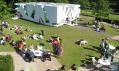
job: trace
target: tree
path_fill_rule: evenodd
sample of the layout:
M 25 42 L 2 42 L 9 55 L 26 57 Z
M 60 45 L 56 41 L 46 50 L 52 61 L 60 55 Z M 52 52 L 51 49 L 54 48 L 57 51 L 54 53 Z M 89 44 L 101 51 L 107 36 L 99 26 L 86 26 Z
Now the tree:
M 8 7 L 7 6 L 6 2 L 2 1 L 0 1 L 0 19 L 5 19 L 9 17 L 10 15 L 10 10 L 12 10 Z
M 99 0 L 91 3 L 92 6 L 91 6 L 93 10 L 93 14 L 96 16 L 100 17 L 101 19 L 102 22 L 102 17 L 106 17 L 109 16 L 110 12 L 109 6 L 111 5 L 109 4 L 108 0 Z
M 86 10 L 90 8 L 90 4 L 89 0 L 78 0 L 78 2 L 81 6 L 81 9 L 85 9 Z

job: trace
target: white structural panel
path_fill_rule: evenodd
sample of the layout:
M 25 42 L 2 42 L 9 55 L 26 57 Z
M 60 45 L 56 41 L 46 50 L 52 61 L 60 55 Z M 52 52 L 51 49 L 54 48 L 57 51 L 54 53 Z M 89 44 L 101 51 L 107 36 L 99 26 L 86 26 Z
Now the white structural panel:
M 72 4 L 56 3 L 55 3 L 39 2 L 37 3 L 16 3 L 14 4 L 18 6 L 17 7 L 16 9 L 18 14 L 19 12 L 20 16 L 18 17 L 25 19 L 35 22 L 40 23 L 45 25 L 56 26 L 60 26 L 64 24 L 68 24 L 72 23 L 70 22 L 78 18 L 79 18 L 80 10 L 80 5 Z M 67 17 L 69 22 L 67 23 L 66 19 Z

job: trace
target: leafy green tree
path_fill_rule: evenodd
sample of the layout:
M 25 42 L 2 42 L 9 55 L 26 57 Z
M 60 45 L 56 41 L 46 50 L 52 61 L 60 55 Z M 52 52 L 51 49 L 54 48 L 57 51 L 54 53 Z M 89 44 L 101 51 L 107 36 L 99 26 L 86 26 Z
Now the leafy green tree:
M 105 16 L 105 17 L 109 15 L 110 11 L 109 7 L 110 5 L 108 1 L 106 0 L 99 0 L 96 2 L 96 6 L 94 6 L 94 11 L 95 9 L 94 13 L 97 15 L 95 16 Z
M 86 10 L 90 8 L 90 4 L 89 0 L 77 0 L 79 1 L 75 3 L 79 3 L 81 5 L 81 9 L 85 9 Z
M 11 14 L 10 13 L 11 9 L 8 7 L 7 6 L 6 2 L 2 1 L 0 1 L 0 19 L 4 19 L 8 18 Z

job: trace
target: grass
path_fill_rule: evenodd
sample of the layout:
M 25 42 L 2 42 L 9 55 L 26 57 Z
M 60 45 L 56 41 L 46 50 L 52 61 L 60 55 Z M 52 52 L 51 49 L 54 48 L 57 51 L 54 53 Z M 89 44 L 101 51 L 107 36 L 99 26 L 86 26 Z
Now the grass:
M 9 32 L 10 33 L 14 36 L 13 37 L 12 39 L 17 40 L 19 40 L 22 36 L 30 34 L 34 34 L 32 33 L 34 32 L 41 33 L 41 29 L 44 29 L 45 31 L 45 36 L 43 40 L 39 41 L 34 40 L 30 39 L 27 39 L 27 46 L 29 46 L 32 42 L 34 45 L 34 46 L 38 45 L 40 43 L 44 43 L 46 49 L 51 49 L 49 50 L 53 51 L 52 49 L 52 45 L 49 44 L 45 41 L 51 37 L 49 36 L 60 36 L 58 37 L 62 38 L 63 44 L 63 56 L 59 59 L 57 60 L 59 60 L 61 64 L 65 64 L 67 68 L 70 68 L 71 65 L 75 63 L 78 66 L 82 65 L 84 60 L 86 60 L 87 63 L 90 63 L 91 61 L 91 57 L 93 56 L 98 57 L 100 56 L 98 51 L 100 43 L 102 38 L 106 38 L 105 37 L 92 31 L 87 31 L 81 30 L 78 28 L 76 28 L 71 26 L 63 25 L 65 26 L 55 27 L 41 25 L 31 22 L 23 20 L 13 20 L 9 19 L 7 20 L 10 25 L 10 27 L 13 27 L 15 25 L 22 25 L 23 27 L 23 35 L 16 35 L 14 30 L 10 30 L 5 28 L 4 30 L 4 34 L 6 34 L 6 36 Z M 6 46 L 4 46 L 0 45 L 0 51 L 15 51 L 15 49 L 9 45 L 8 41 Z M 82 38 L 88 41 L 89 42 L 88 45 L 84 46 L 80 46 L 76 44 L 75 43 L 76 40 L 82 39 Z M 112 40 L 111 38 L 109 41 L 109 42 L 114 44 L 116 47 L 118 44 L 117 42 Z M 28 27 L 32 28 L 33 32 L 26 32 L 25 29 Z M 2 37 L 1 35 L 0 37 Z
M 119 14 L 115 13 L 111 13 L 110 15 L 109 13 L 109 17 L 104 17 L 102 18 L 113 20 L 119 20 Z M 95 16 L 92 12 L 92 10 L 89 10 L 85 11 L 87 10 L 83 10 L 82 9 L 81 14 L 89 16 Z

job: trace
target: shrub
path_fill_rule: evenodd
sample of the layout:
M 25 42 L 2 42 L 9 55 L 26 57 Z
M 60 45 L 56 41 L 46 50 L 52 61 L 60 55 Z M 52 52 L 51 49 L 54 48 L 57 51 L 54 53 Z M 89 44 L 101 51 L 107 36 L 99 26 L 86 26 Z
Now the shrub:
M 0 55 L 0 71 L 14 71 L 13 59 L 11 55 L 4 55 L 6 56 Z

